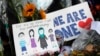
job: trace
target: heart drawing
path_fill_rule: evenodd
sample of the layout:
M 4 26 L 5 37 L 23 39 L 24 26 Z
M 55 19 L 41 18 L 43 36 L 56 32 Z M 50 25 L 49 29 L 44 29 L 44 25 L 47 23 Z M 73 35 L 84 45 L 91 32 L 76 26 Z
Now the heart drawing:
M 92 18 L 88 18 L 85 22 L 83 21 L 79 21 L 78 26 L 79 24 L 79 27 L 89 30 L 87 29 L 90 29 L 91 26 Z

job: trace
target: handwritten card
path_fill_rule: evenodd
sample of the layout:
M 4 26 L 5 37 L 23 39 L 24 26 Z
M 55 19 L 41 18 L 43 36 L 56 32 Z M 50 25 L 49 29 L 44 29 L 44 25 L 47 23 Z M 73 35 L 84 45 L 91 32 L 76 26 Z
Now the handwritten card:
M 13 24 L 12 26 L 13 30 L 14 44 L 15 44 L 16 56 L 31 56 L 37 54 L 42 54 L 48 51 L 59 51 L 59 49 L 55 36 L 54 31 L 53 20 L 51 19 L 47 20 L 41 20 L 28 22 L 17 24 Z

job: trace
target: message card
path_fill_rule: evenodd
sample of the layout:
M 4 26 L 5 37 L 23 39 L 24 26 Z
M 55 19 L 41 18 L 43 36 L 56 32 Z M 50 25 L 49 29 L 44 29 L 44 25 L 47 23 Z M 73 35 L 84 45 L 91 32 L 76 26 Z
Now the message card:
M 55 32 L 56 37 L 58 38 L 61 37 L 59 38 L 64 38 L 65 41 L 68 41 L 76 38 L 85 30 L 89 30 L 91 25 L 91 23 L 93 20 L 92 14 L 91 13 L 87 2 L 82 3 L 78 4 L 77 5 L 62 9 L 51 13 L 47 14 L 47 18 L 53 19 L 54 24 Z
M 12 28 L 13 26 L 13 33 L 15 48 L 16 52 L 16 56 L 32 56 L 38 53 L 38 54 L 42 54 L 48 51 L 59 51 L 59 47 L 56 40 L 54 32 L 53 20 L 51 19 L 47 19 L 49 20 L 41 20 L 28 22 L 17 24 L 13 24 Z

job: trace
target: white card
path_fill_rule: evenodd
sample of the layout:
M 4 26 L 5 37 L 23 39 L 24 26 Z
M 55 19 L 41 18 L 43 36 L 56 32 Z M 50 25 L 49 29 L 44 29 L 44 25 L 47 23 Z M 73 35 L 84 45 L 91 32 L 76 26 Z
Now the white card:
M 48 51 L 59 51 L 59 47 L 56 40 L 54 32 L 53 20 L 49 19 L 50 20 L 40 20 L 34 21 L 23 23 L 15 24 L 11 27 L 13 27 L 13 33 L 15 48 L 16 52 L 16 56 L 28 56 L 38 54 L 42 54 Z

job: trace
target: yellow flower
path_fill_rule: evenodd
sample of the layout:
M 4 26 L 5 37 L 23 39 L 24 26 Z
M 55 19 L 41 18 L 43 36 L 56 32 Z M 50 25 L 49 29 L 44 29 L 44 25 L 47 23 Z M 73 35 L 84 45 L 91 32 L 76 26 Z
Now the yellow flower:
M 46 19 L 46 14 L 44 10 L 42 9 L 40 9 L 40 14 L 42 18 L 42 19 Z
M 36 8 L 34 4 L 30 3 L 28 3 L 24 6 L 23 11 L 23 16 L 26 17 L 32 17 L 35 11 L 35 7 Z

